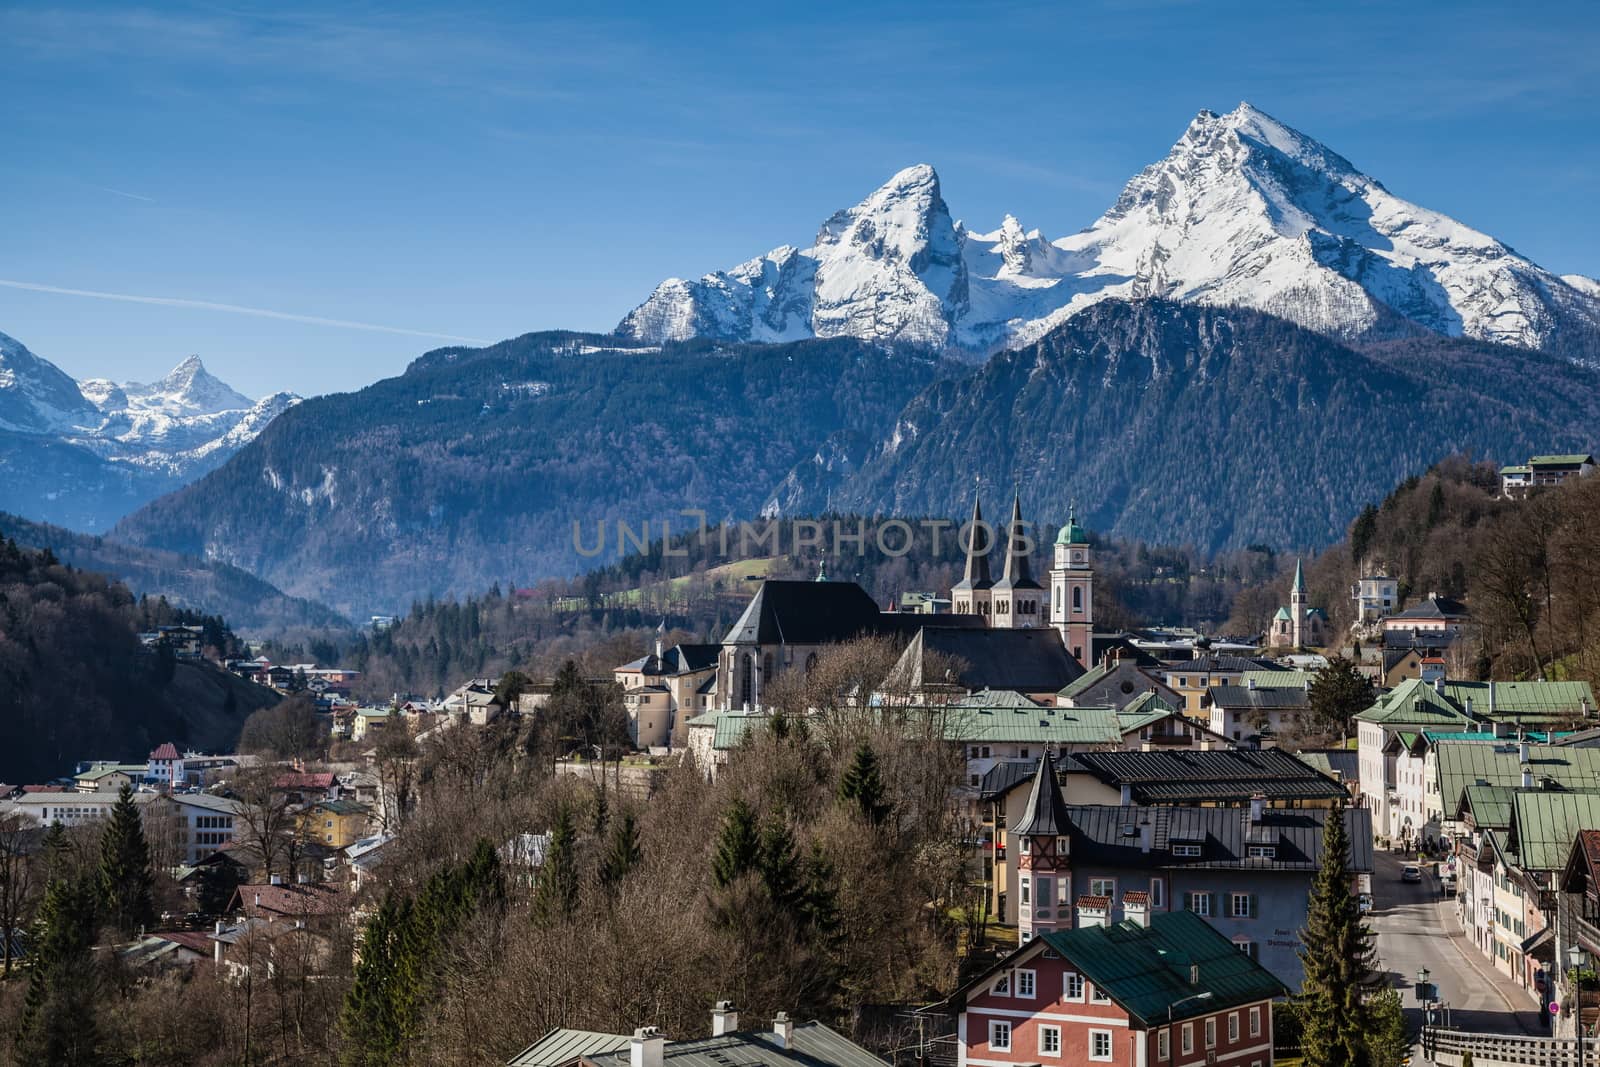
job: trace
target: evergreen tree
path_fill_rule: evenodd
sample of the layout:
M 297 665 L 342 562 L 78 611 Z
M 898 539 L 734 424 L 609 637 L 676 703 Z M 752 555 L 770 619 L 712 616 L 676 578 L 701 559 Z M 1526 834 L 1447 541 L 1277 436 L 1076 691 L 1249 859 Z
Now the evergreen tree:
M 1301 932 L 1304 983 L 1295 999 L 1303 1018 L 1305 1067 L 1372 1067 L 1368 1036 L 1372 1032 L 1371 1013 L 1364 997 L 1381 983 L 1372 935 L 1362 922 L 1357 898 L 1352 889 L 1349 871 L 1350 850 L 1342 809 L 1334 809 L 1325 823 L 1323 848 L 1309 898 L 1306 927 Z
M 141 817 L 134 803 L 131 786 L 123 785 L 101 837 L 99 877 L 105 917 L 124 938 L 132 938 L 154 919 L 153 880 Z
M 718 888 L 725 888 L 745 872 L 758 868 L 761 849 L 754 814 L 741 798 L 733 802 L 725 816 L 713 861 L 713 877 Z
M 541 922 L 550 923 L 566 918 L 574 912 L 578 904 L 579 884 L 576 853 L 576 837 L 571 809 L 564 805 L 558 811 L 538 878 L 533 901 L 534 915 Z
M 609 890 L 615 890 L 630 870 L 637 864 L 642 854 L 636 820 L 632 812 L 625 812 L 613 827 L 607 851 L 601 865 L 600 878 L 602 885 Z
M 50 885 L 37 918 L 30 960 L 30 975 L 18 1040 L 21 1062 L 53 1067 L 95 1062 L 97 990 L 93 949 L 96 921 L 96 887 L 87 879 L 59 880 Z
M 840 789 L 841 800 L 855 807 L 873 825 L 880 825 L 888 814 L 889 810 L 876 754 L 867 742 L 862 742 L 855 752 L 852 762 L 841 780 Z
M 803 872 L 796 852 L 795 842 L 786 821 L 780 815 L 768 819 L 761 833 L 758 862 L 763 881 L 775 906 L 785 913 L 798 913 L 804 900 Z
M 1307 696 L 1309 709 L 1315 721 L 1325 729 L 1345 733 L 1353 716 L 1371 706 L 1375 698 L 1374 690 L 1369 680 L 1358 671 L 1354 662 L 1341 656 L 1333 659 L 1313 677 Z

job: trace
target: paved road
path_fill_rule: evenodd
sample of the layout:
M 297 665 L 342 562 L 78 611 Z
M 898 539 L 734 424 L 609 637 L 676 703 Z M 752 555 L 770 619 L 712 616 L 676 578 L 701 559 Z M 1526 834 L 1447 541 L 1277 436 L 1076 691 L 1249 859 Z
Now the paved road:
M 1375 933 L 1379 960 L 1400 992 L 1412 1026 L 1421 1026 L 1421 1008 L 1414 993 L 1417 969 L 1427 967 L 1441 1000 L 1451 1006 L 1451 1023 L 1462 1030 L 1547 1035 L 1538 1004 L 1509 978 L 1495 971 L 1488 960 L 1462 934 L 1453 903 L 1442 896 L 1438 882 L 1428 873 L 1421 884 L 1400 881 L 1402 861 L 1390 852 L 1376 851 L 1373 879 L 1374 910 L 1367 916 Z

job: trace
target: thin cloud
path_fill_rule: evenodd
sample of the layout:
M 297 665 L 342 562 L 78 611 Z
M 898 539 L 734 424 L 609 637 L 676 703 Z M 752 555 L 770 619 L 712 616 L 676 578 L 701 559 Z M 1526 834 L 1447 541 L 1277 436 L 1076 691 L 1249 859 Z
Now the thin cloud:
M 314 316 L 190 299 L 126 294 L 68 288 L 14 280 L 0 279 L 0 287 L 37 292 L 170 307 L 215 311 L 339 328 L 361 330 L 482 345 L 492 343 L 482 339 L 368 323 Z

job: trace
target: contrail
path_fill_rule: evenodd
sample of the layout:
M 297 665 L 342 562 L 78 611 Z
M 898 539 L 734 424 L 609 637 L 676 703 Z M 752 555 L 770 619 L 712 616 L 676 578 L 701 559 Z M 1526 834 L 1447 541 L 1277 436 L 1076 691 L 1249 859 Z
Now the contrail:
M 493 343 L 485 340 L 442 333 L 394 327 L 376 324 L 306 315 L 220 303 L 179 298 L 137 295 L 68 288 L 14 280 L 0 279 L 0 287 L 47 293 L 162 306 L 226 312 L 322 326 L 362 330 L 483 345 Z

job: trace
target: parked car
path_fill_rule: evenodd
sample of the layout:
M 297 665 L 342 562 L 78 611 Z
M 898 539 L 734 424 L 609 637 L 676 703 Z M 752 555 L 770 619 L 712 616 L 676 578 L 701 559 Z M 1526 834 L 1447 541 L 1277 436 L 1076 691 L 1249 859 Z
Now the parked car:
M 1404 882 L 1415 882 L 1420 883 L 1422 880 L 1421 868 L 1415 864 L 1407 864 L 1402 867 L 1401 880 Z

